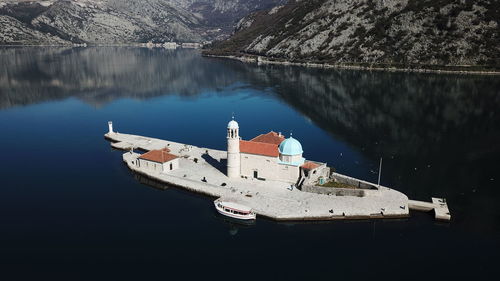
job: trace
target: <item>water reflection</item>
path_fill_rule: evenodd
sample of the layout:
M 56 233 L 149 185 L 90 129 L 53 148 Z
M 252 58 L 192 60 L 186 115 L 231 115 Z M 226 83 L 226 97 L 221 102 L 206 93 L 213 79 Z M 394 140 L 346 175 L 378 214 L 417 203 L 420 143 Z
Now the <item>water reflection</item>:
M 169 188 L 171 186 L 169 185 L 164 183 L 148 177 L 142 175 L 137 173 L 133 173 L 134 175 L 135 180 L 136 180 L 142 184 L 158 190 L 163 191 Z
M 230 236 L 234 236 L 237 235 L 241 228 L 242 229 L 252 227 L 256 225 L 256 220 L 239 220 L 224 216 L 214 211 L 214 217 L 228 228 L 228 232 Z
M 198 52 L 191 50 L 171 50 L 159 49 L 103 47 L 99 48 L 6 48 L 0 49 L 0 92 L 0 108 L 4 108 L 72 97 L 76 97 L 96 106 L 120 98 L 147 98 L 167 94 L 174 94 L 186 97 L 198 95 L 202 89 L 215 89 L 227 86 L 236 81 L 240 80 L 242 72 L 229 72 L 223 68 L 224 63 L 214 64 L 206 60 L 201 60 Z
M 142 99 L 166 95 L 175 95 L 191 99 L 210 91 L 219 95 L 230 95 L 242 88 L 258 89 L 255 93 L 266 93 L 284 101 L 333 137 L 344 141 L 373 161 L 375 169 L 379 157 L 384 157 L 384 182 L 404 192 L 414 199 L 430 200 L 430 196 L 446 196 L 454 214 L 464 226 L 498 230 L 500 213 L 497 201 L 500 195 L 495 183 L 499 165 L 497 160 L 500 155 L 500 93 L 500 79 L 496 77 L 374 72 L 360 71 L 307 69 L 296 67 L 272 66 L 259 66 L 226 60 L 200 58 L 198 51 L 105 47 L 101 48 L 0 48 L 0 109 L 74 97 L 98 107 L 115 99 L 126 98 Z M 331 156 L 321 156 L 326 161 Z

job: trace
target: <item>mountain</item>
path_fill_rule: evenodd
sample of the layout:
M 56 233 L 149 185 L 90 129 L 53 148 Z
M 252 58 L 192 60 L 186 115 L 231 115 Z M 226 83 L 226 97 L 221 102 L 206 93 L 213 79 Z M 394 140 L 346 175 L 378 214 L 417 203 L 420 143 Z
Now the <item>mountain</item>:
M 265 9 L 286 2 L 282 0 L 131 0 L 58 0 L 36 1 L 12 1 L 0 0 L 0 28 L 0 44 L 40 44 L 50 42 L 102 44 L 114 44 L 144 42 L 164 42 L 168 41 L 187 42 L 198 42 L 226 37 L 231 31 L 235 22 L 245 15 L 260 9 Z
M 285 4 L 288 0 L 172 0 L 175 4 L 200 16 L 206 26 L 211 27 L 224 29 L 225 31 L 230 33 L 233 31 L 235 23 L 239 21 L 240 19 L 257 10 L 266 10 L 276 6 Z
M 202 37 L 196 29 L 200 24 L 197 17 L 184 9 L 175 7 L 165 1 L 151 0 L 136 0 L 130 1 L 109 0 L 105 1 L 57 1 L 46 11 L 31 22 L 35 28 L 55 33 L 61 37 L 74 42 L 105 43 L 119 43 L 157 41 L 201 41 Z
M 66 45 L 71 43 L 69 42 L 60 38 L 60 37 L 45 33 L 39 31 L 31 28 L 26 24 L 10 16 L 0 15 L 0 27 L 2 28 L 0 32 L 0 43 L 20 44 L 25 45 L 35 44 L 40 45 Z
M 51 2 L 47 3 L 43 2 L 38 3 L 24 2 L 0 1 L 0 44 L 19 44 L 28 45 L 32 44 L 45 45 L 63 45 L 71 43 L 59 37 L 59 36 L 34 29 L 31 25 L 31 20 L 48 9 L 47 6 L 51 4 Z
M 94 44 L 140 42 L 155 41 L 202 41 L 202 36 L 197 29 L 200 25 L 198 18 L 191 13 L 181 8 L 175 7 L 166 1 L 154 0 L 132 0 L 128 1 L 110 0 L 81 0 L 79 1 L 56 1 L 45 3 L 45 7 L 36 2 L 14 3 L 3 6 L 2 11 L 10 11 L 9 15 L 25 22 L 26 26 L 34 30 L 50 34 L 71 42 L 80 43 L 84 42 Z M 37 11 L 28 14 L 26 10 Z M 16 7 L 19 3 L 23 7 Z
M 410 66 L 415 65 L 450 65 L 455 66 L 470 65 L 500 69 L 500 36 L 499 32 L 500 10 L 500 0 L 356 0 L 310 0 L 306 1 L 292 0 L 283 6 L 279 6 L 267 11 L 258 11 L 242 19 L 238 24 L 234 35 L 227 40 L 216 43 L 205 53 L 215 55 L 255 55 L 264 56 L 270 59 L 297 62 L 313 62 L 337 64 Z

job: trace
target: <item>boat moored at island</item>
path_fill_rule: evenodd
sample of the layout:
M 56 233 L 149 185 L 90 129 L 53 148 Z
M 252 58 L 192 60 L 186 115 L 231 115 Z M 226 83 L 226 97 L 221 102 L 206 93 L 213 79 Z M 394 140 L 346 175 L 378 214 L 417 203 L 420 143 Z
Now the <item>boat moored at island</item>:
M 236 219 L 245 220 L 255 220 L 257 215 L 253 212 L 251 208 L 234 202 L 221 200 L 222 199 L 218 199 L 214 201 L 215 208 L 222 215 Z

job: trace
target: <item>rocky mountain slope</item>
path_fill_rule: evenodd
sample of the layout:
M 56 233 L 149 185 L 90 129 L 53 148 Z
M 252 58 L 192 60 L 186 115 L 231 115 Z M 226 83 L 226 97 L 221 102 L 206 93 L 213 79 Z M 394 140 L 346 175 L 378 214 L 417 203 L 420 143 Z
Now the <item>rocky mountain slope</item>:
M 205 25 L 210 27 L 221 28 L 226 30 L 232 33 L 235 23 L 240 20 L 240 19 L 257 10 L 266 10 L 276 6 L 285 4 L 288 0 L 170 0 L 174 3 L 179 6 L 200 16 L 203 20 Z
M 232 54 L 260 55 L 273 59 L 301 62 L 305 61 L 367 65 L 375 64 L 384 65 L 478 65 L 488 68 L 500 69 L 500 0 L 355 0 L 292 0 L 286 5 L 274 8 L 268 11 L 259 11 L 248 16 L 239 22 L 234 35 L 228 40 L 215 43 L 207 54 L 223 55 Z
M 116 43 L 158 41 L 199 41 L 203 39 L 196 29 L 200 24 L 197 18 L 187 11 L 175 7 L 164 1 L 150 0 L 121 1 L 116 0 L 109 0 L 105 1 L 57 1 L 46 11 L 32 21 L 33 26 L 37 29 L 55 33 L 68 40 L 95 43 Z
M 60 37 L 49 34 L 47 34 L 31 28 L 24 23 L 16 19 L 9 16 L 0 15 L 0 26 L 3 28 L 0 32 L 0 43 L 20 44 L 27 45 L 35 43 L 39 45 L 62 45 L 71 44 L 69 42 L 60 38 Z
M 0 17 L 2 17 L 0 33 L 0 44 L 42 44 L 48 41 L 56 43 L 53 39 L 58 37 L 61 42 L 69 41 L 75 43 L 106 44 L 141 42 L 151 41 L 156 42 L 175 41 L 182 42 L 199 42 L 227 36 L 235 22 L 248 13 L 261 9 L 271 7 L 285 2 L 285 0 L 134 0 L 62 0 L 28 1 L 0 0 Z M 34 34 L 29 37 L 25 34 Z

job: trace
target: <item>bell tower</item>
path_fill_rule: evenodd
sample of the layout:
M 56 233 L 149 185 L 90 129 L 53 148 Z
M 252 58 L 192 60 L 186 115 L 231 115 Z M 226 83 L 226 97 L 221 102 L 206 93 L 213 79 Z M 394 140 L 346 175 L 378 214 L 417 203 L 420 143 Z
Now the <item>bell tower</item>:
M 233 120 L 228 123 L 227 130 L 227 176 L 230 178 L 238 178 L 240 175 L 240 150 L 239 145 L 240 141 L 239 132 L 239 124 L 235 121 L 233 116 Z

